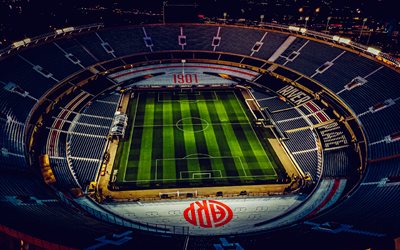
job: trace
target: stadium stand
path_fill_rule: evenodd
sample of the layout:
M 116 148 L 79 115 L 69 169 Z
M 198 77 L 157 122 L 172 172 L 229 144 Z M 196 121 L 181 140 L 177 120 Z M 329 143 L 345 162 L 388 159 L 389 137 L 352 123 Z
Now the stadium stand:
M 287 131 L 290 130 L 304 127 L 308 127 L 309 125 L 306 121 L 306 120 L 301 117 L 292 119 L 289 120 L 279 121 L 275 124 L 283 131 Z
M 318 74 L 313 78 L 320 82 L 333 91 L 337 92 L 343 89 L 345 85 L 349 83 L 353 79 L 358 76 L 363 77 L 374 71 L 381 66 L 377 63 L 367 59 L 361 56 L 356 55 L 352 53 L 348 53 L 346 52 L 334 62 L 334 65 L 325 71 L 321 74 Z
M 143 28 L 143 33 L 146 32 L 147 36 L 150 37 L 153 44 L 152 48 L 154 51 L 173 50 L 182 50 L 182 48 L 179 44 L 178 37 L 180 34 L 180 28 L 171 26 L 148 26 L 150 27 Z M 141 37 L 145 37 L 144 33 Z M 164 34 L 168 34 L 168 36 L 164 36 Z
M 286 66 L 308 76 L 313 75 L 318 68 L 326 62 L 332 60 L 341 54 L 341 50 L 340 49 L 327 45 L 312 41 L 310 41 L 301 51 L 299 55 L 292 61 L 290 61 L 284 66 Z M 316 50 L 319 53 L 315 53 Z
M 219 34 L 221 36 L 221 40 L 220 44 L 217 48 L 218 51 L 225 51 L 238 54 L 250 54 L 253 47 L 255 43 L 261 39 L 265 32 L 257 30 L 253 31 L 251 30 L 247 30 L 243 32 L 236 32 L 235 28 L 222 27 Z M 236 43 L 232 43 L 233 40 Z
M 383 161 L 377 162 L 373 162 L 369 163 L 366 177 L 365 182 L 378 182 L 385 178 L 393 177 L 397 177 L 400 176 L 400 159 L 396 158 L 392 159 L 390 159 Z
M 358 229 L 365 230 L 369 230 L 373 232 L 393 232 L 399 230 L 399 226 L 397 222 L 399 218 L 398 210 L 400 199 L 399 185 L 386 185 L 380 186 L 376 184 L 370 185 L 362 185 L 350 196 L 341 204 L 321 217 L 312 221 L 323 223 L 332 221 L 338 223 L 354 225 Z
M 29 50 L 23 51 L 20 55 L 22 56 L 34 64 L 39 65 L 53 74 L 55 78 L 61 80 L 74 73 L 82 69 L 79 65 L 72 63 L 72 61 L 68 60 L 64 53 L 53 44 L 45 44 L 36 48 L 33 50 Z
M 300 38 L 296 38 L 290 45 L 280 56 L 275 62 L 279 64 L 284 65 L 290 61 L 291 60 L 295 59 L 298 55 L 298 51 L 302 48 L 307 45 L 307 39 Z
M 37 100 L 29 95 L 27 92 L 14 83 L 8 83 L 0 82 L 5 85 L 0 89 L 0 107 L 1 113 L 7 116 L 15 117 L 17 121 L 24 122 L 29 113 L 31 107 L 35 104 Z
M 136 53 L 144 52 L 148 52 L 149 50 L 145 45 L 143 38 L 144 36 L 142 29 L 135 27 L 136 28 L 112 29 L 104 31 L 99 31 L 98 33 L 104 40 L 108 42 L 115 51 L 115 56 L 124 56 Z
M 289 104 L 281 100 L 277 97 L 276 96 L 274 97 L 266 98 L 257 100 L 261 107 L 264 108 L 268 108 L 271 112 L 276 111 L 289 108 L 293 107 Z
M 318 150 L 315 150 L 311 151 L 301 152 L 297 154 L 293 154 L 293 156 L 297 163 L 304 173 L 308 172 L 312 178 L 314 180 L 318 180 L 318 179 L 320 175 L 320 170 L 318 167 L 318 154 L 319 154 Z
M 81 114 L 75 117 L 73 124 L 69 129 L 68 135 L 67 150 L 68 157 L 71 161 L 72 168 L 78 181 L 82 187 L 87 185 L 89 182 L 94 180 L 99 171 L 99 168 L 103 158 L 104 149 L 107 142 L 107 136 L 109 132 L 112 120 L 118 105 L 119 95 L 111 95 L 102 99 L 98 99 L 84 109 Z M 102 125 L 92 122 L 102 120 Z
M 265 39 L 259 40 L 263 43 L 262 45 L 259 49 L 258 51 L 254 51 L 255 47 L 251 49 L 255 52 L 251 54 L 254 57 L 256 57 L 269 60 L 276 50 L 278 50 L 282 44 L 288 37 L 287 35 L 269 32 L 267 32 L 264 38 Z
M 354 168 L 353 162 L 351 158 L 350 149 L 348 148 L 341 148 L 343 149 L 327 150 L 323 151 L 323 177 L 346 177 L 351 175 L 355 171 L 351 170 Z
M 281 121 L 291 119 L 295 119 L 301 117 L 301 115 L 296 109 L 292 108 L 293 109 L 288 109 L 281 111 L 272 113 L 273 118 L 277 121 Z
M 368 158 L 372 160 L 373 159 L 380 159 L 380 158 L 384 159 L 388 157 L 397 156 L 400 152 L 400 141 L 395 141 L 393 142 L 385 140 L 381 140 L 383 141 L 376 142 L 373 144 L 369 144 L 369 153 Z
M 187 44 L 184 49 L 191 50 L 203 50 L 207 51 L 209 50 L 213 50 L 212 44 L 213 40 L 213 38 L 217 33 L 218 27 L 214 26 L 191 26 L 183 25 L 183 29 L 184 33 L 186 36 Z
M 265 30 L 201 25 L 181 25 L 159 26 L 155 25 L 103 30 L 69 37 L 21 51 L 0 61 L 0 132 L 1 168 L 0 209 L 11 216 L 2 216 L 1 223 L 41 238 L 61 243 L 68 237 L 74 238 L 73 247 L 85 247 L 92 243 L 95 237 L 118 231 L 122 228 L 95 219 L 79 209 L 61 202 L 51 189 L 43 186 L 38 176 L 30 175 L 24 135 L 28 128 L 24 127 L 31 110 L 41 97 L 66 77 L 96 63 L 135 53 L 174 50 L 199 50 L 228 52 L 262 58 L 268 60 L 282 45 L 289 38 L 288 34 L 269 32 Z M 323 213 L 311 221 L 321 223 L 332 221 L 353 226 L 357 228 L 380 232 L 400 232 L 399 221 L 400 194 L 398 182 L 399 168 L 400 141 L 391 139 L 400 131 L 398 98 L 400 77 L 399 73 L 363 56 L 303 38 L 294 37 L 275 62 L 299 72 L 295 73 L 287 69 L 277 68 L 274 73 L 285 73 L 290 80 L 296 80 L 300 73 L 311 77 L 338 95 L 358 116 L 367 137 L 368 161 L 364 178 L 358 188 L 344 199 L 338 206 Z M 57 101 L 52 97 L 46 98 L 54 107 L 49 119 L 54 127 L 46 129 L 48 145 L 42 153 L 47 152 L 59 187 L 64 190 L 86 185 L 95 178 L 99 171 L 110 126 L 119 102 L 120 95 L 107 95 L 99 97 L 87 105 L 88 101 L 105 89 L 113 86 L 113 82 L 104 79 L 79 86 L 80 80 L 71 81 L 75 91 L 66 98 Z M 262 109 L 270 113 L 279 128 L 286 133 L 289 139 L 283 141 L 302 170 L 310 173 L 315 181 L 322 172 L 322 186 L 321 197 L 314 197 L 306 202 L 314 205 L 309 208 L 302 207 L 297 214 L 291 215 L 292 219 L 298 219 L 324 207 L 320 204 L 331 206 L 328 199 L 331 189 L 343 191 L 346 178 L 353 173 L 355 168 L 350 157 L 351 147 L 322 151 L 323 166 L 321 166 L 321 153 L 317 147 L 316 138 L 310 124 L 319 124 L 332 118 L 321 105 L 313 101 L 294 108 L 272 92 L 256 90 L 252 92 Z M 390 99 L 395 103 L 372 113 L 370 107 Z M 363 85 L 352 87 L 351 83 L 357 76 L 367 80 Z M 315 72 L 327 61 L 334 63 L 322 73 Z M 121 60 L 114 64 L 104 64 L 103 68 L 123 64 Z M 83 79 L 97 74 L 87 70 Z M 63 235 L 56 230 L 59 223 L 63 225 Z M 272 88 L 274 83 L 265 81 L 263 86 Z M 39 223 L 46 231 L 36 230 Z M 260 47 L 254 50 L 256 42 Z M 338 181 L 332 177 L 342 177 Z
M 97 61 L 104 61 L 109 60 L 113 58 L 113 56 L 106 51 L 102 45 L 102 41 L 99 37 L 97 33 L 86 33 L 88 34 L 83 34 L 83 35 L 76 38 L 76 40 L 84 49 L 86 51 Z
M 23 136 L 24 124 L 18 123 L 12 120 L 3 121 L 3 119 L 0 123 L 0 130 L 1 134 L 0 143 L 1 157 L 3 160 L 1 168 L 14 169 L 23 169 L 27 167 L 27 163 L 25 159 L 25 144 Z
M 368 113 L 364 115 L 359 117 L 359 119 L 363 126 L 366 132 L 368 138 L 370 142 L 374 142 L 382 140 L 386 136 L 394 133 L 400 131 L 400 125 L 398 122 L 400 119 L 400 113 L 395 111 L 400 110 L 400 106 L 396 103 L 381 110 L 377 111 L 373 113 Z M 385 126 L 382 126 L 382 121 L 385 121 Z
M 87 67 L 94 64 L 99 61 L 90 53 L 90 52 L 75 39 L 62 39 L 64 40 L 59 40 L 53 43 L 63 51 L 64 51 L 76 57 L 84 67 Z
M 313 134 L 312 130 L 308 129 L 303 129 L 305 130 L 301 130 L 288 133 L 289 140 L 288 140 L 284 142 L 291 152 L 295 152 L 313 149 L 317 148 L 316 147 L 315 138 Z
M 32 96 L 36 98 L 40 98 L 43 94 L 55 84 L 55 81 L 51 79 L 45 77 L 33 70 L 33 66 L 27 63 L 18 57 L 13 57 L 1 61 L 0 64 L 1 81 L 6 83 L 11 82 L 16 84 L 26 91 Z

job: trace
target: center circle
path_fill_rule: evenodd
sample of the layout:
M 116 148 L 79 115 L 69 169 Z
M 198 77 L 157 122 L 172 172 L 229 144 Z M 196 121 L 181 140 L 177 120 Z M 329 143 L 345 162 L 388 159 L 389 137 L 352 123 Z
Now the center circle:
M 209 125 L 209 124 L 206 120 L 196 117 L 189 117 L 181 119 L 176 123 L 176 127 L 180 130 L 186 132 L 192 132 L 194 133 L 201 132 L 207 129 Z

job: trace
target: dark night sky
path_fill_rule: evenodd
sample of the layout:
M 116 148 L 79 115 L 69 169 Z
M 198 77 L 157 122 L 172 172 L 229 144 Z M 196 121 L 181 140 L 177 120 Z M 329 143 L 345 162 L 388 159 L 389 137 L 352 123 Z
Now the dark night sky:
M 148 10 L 161 14 L 163 0 L 138 1 L 128 0 L 67 0 L 63 1 L 49 0 L 22 0 L 18 1 L 0 0 L 0 38 L 5 37 L 12 39 L 35 35 L 48 32 L 53 28 L 86 24 L 97 22 L 103 22 L 107 25 L 113 25 L 146 22 L 158 22 L 162 19 L 158 17 L 125 15 L 116 15 L 112 10 L 116 8 L 127 10 L 137 9 Z M 299 7 L 305 6 L 305 14 L 312 16 L 316 7 L 321 7 L 321 11 L 318 16 L 314 15 L 316 21 L 322 23 L 328 16 L 339 14 L 347 16 L 358 15 L 354 12 L 358 8 L 362 11 L 358 16 L 373 18 L 382 23 L 388 22 L 396 26 L 400 18 L 400 11 L 394 0 L 286 0 L 252 0 L 251 2 L 243 0 L 171 0 L 167 3 L 192 3 L 197 2 L 199 13 L 204 14 L 209 17 L 222 17 L 223 12 L 228 12 L 230 18 L 244 18 L 258 20 L 260 15 L 264 13 L 266 21 L 276 20 L 280 22 L 283 15 L 291 16 L 287 21 L 297 20 Z M 87 12 L 82 11 L 82 7 L 95 7 L 102 6 L 107 10 Z M 15 2 L 13 10 L 9 9 L 9 2 Z M 22 5 L 22 12 L 18 10 L 17 5 Z

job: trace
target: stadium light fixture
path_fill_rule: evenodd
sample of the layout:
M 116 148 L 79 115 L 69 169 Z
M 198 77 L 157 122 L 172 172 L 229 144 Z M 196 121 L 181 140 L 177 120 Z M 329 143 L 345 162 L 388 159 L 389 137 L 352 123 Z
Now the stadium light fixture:
M 26 38 L 26 39 L 12 43 L 11 47 L 13 48 L 17 48 L 19 47 L 28 45 L 31 41 L 31 39 L 30 38 Z
M 23 41 L 16 41 L 18 42 L 14 42 L 11 46 L 13 48 L 17 48 L 25 45 Z
M 300 28 L 295 26 L 289 26 L 288 28 L 289 30 L 299 32 L 300 30 Z
M 64 33 L 71 32 L 75 30 L 75 28 L 73 27 L 67 27 L 62 29 Z
M 377 56 L 378 55 L 382 52 L 381 51 L 377 49 L 372 47 L 368 47 L 367 52 L 371 53 L 372 54 Z
M 300 28 L 300 30 L 299 31 L 304 34 L 308 31 L 307 30 L 306 28 Z
M 325 30 L 327 33 L 328 29 L 329 23 L 332 17 L 330 15 L 327 19 L 326 28 Z
M 364 17 L 363 22 L 360 33 L 359 37 L 359 41 L 361 39 L 365 24 L 368 19 L 366 17 L 365 19 Z
M 307 28 L 307 24 L 309 20 L 309 19 L 308 15 L 306 18 L 305 16 L 305 24 L 304 28 Z
M 338 42 L 346 44 L 350 44 L 351 42 L 351 40 L 347 38 L 339 38 Z
M 31 39 L 29 38 L 25 38 L 27 39 L 22 40 L 26 46 L 28 44 L 31 42 Z
M 182 64 L 182 75 L 185 75 L 184 66 L 186 62 L 186 60 L 184 59 L 181 60 Z

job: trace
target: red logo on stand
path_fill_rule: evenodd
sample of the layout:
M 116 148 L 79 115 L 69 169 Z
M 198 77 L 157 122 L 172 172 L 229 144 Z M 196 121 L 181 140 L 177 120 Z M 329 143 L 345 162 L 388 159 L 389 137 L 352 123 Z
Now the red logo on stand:
M 184 217 L 187 221 L 193 225 L 198 226 L 205 228 L 219 227 L 224 225 L 230 222 L 233 217 L 233 213 L 230 207 L 223 203 L 218 201 L 212 200 L 204 200 L 202 201 L 198 201 L 191 203 L 189 207 L 184 210 Z

